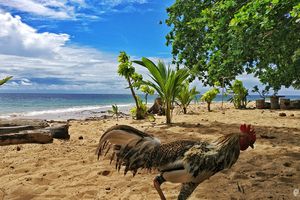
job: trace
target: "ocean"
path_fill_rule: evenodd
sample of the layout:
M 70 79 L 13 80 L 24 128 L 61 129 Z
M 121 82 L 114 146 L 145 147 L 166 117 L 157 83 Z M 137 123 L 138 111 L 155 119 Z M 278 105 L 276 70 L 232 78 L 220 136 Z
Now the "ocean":
M 110 110 L 112 104 L 117 104 L 119 108 L 122 112 L 129 113 L 130 108 L 134 107 L 134 100 L 130 94 L 48 94 L 26 93 L 0 93 L 0 118 L 5 118 L 18 117 L 23 118 L 60 119 L 77 118 L 95 117 L 103 115 L 103 112 Z M 148 103 L 152 104 L 157 96 L 153 95 L 154 96 L 148 96 Z M 261 98 L 257 95 L 250 95 L 247 100 L 254 100 Z M 294 96 L 290 95 L 285 98 L 296 99 L 300 99 L 300 96 Z M 222 99 L 221 95 L 218 95 L 214 101 L 221 101 Z M 225 102 L 229 97 L 224 97 Z M 140 97 L 145 98 L 142 94 Z

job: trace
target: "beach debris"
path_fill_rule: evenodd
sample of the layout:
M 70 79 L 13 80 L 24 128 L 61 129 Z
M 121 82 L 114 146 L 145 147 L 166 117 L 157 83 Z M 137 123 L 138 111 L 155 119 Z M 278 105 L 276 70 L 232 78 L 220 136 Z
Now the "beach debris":
M 291 163 L 289 162 L 285 162 L 283 165 L 283 166 L 288 167 L 292 166 L 291 165 Z
M 277 137 L 270 135 L 268 135 L 260 134 L 261 138 L 266 139 L 274 139 Z
M 67 123 L 48 123 L 43 120 L 28 120 L 19 119 L 15 120 L 0 120 L 0 146 L 5 145 L 19 144 L 30 143 L 38 143 L 42 144 L 49 143 L 53 142 L 53 138 L 62 139 L 69 139 L 70 137 L 68 130 L 69 127 Z M 15 150 L 19 151 L 22 149 L 18 146 Z
M 51 133 L 53 138 L 60 139 L 69 139 L 70 137 L 68 130 L 69 126 L 68 124 L 64 123 L 63 124 L 59 123 L 53 123 L 55 124 L 50 124 L 50 126 L 44 129 L 47 130 Z
M 83 140 L 83 136 L 79 136 L 78 138 L 79 140 Z
M 34 143 L 41 143 L 39 144 L 52 143 L 53 141 L 53 139 L 52 134 L 48 131 L 40 129 L 36 130 L 24 131 L 22 131 L 18 133 L 14 133 L 2 135 L 0 135 L 0 146 L 7 145 L 15 144 Z
M 109 172 L 111 171 L 105 170 L 101 172 L 101 175 L 103 176 L 107 176 L 111 173 Z
M 147 112 L 151 114 L 163 115 L 165 114 L 165 110 L 162 103 L 162 99 L 160 98 L 156 98 L 153 105 L 152 106 Z
M 245 193 L 244 188 L 241 184 L 240 186 L 238 182 L 237 183 L 237 187 L 239 192 L 244 193 Z
M 283 117 L 288 115 L 285 114 L 287 113 L 279 113 L 279 116 Z
M 0 134 L 4 134 L 13 133 L 26 130 L 33 130 L 34 128 L 34 127 L 30 125 L 26 125 L 24 126 L 8 126 L 0 127 Z
M 28 126 L 32 126 L 32 129 L 39 129 L 44 128 L 49 126 L 49 125 L 46 120 L 30 119 L 16 119 L 10 120 L 4 119 L 0 119 L 0 127 L 4 127 L 23 126 L 27 126 L 27 128 L 29 128 Z M 30 130 L 29 129 L 25 129 L 28 130 Z

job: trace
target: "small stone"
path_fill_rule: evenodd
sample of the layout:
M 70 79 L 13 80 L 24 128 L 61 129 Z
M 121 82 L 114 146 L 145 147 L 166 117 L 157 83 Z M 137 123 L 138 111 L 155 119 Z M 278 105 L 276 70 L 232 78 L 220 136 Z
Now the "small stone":
M 105 170 L 101 172 L 101 175 L 103 176 L 107 176 L 111 173 L 109 172 L 111 171 Z
M 288 167 L 292 166 L 291 165 L 291 163 L 289 162 L 285 162 L 283 165 L 283 166 Z
M 283 117 L 288 115 L 285 114 L 287 113 L 279 113 L 279 116 Z
M 110 187 L 106 187 L 105 190 L 111 190 L 111 188 Z
M 21 149 L 18 145 L 16 148 L 17 151 L 20 151 Z
M 286 176 L 289 176 L 290 177 L 295 175 L 296 174 L 292 172 L 288 172 L 287 171 Z
M 82 140 L 83 138 L 83 136 L 79 136 L 79 138 L 77 139 Z

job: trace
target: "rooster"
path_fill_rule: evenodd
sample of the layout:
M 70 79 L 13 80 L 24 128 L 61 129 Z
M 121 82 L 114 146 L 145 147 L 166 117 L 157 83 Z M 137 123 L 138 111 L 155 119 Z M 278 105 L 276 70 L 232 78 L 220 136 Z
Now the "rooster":
M 201 141 L 185 140 L 180 140 L 163 144 L 156 138 L 151 135 L 126 125 L 117 125 L 110 128 L 104 133 L 100 139 L 98 147 L 96 152 L 99 158 L 102 154 L 106 155 L 112 146 L 113 151 L 111 157 L 111 162 L 115 160 L 116 164 L 116 169 L 119 171 L 124 165 L 124 176 L 129 170 L 135 175 L 138 169 L 156 169 L 161 173 L 154 178 L 154 186 L 162 200 L 166 199 L 160 187 L 162 183 L 167 182 L 178 183 L 182 184 L 178 200 L 184 200 L 189 197 L 200 183 L 222 170 L 230 168 L 237 160 L 241 151 L 246 150 L 249 146 L 253 148 L 256 138 L 255 130 L 249 125 L 244 124 L 240 126 L 240 133 L 233 133 L 225 135 L 210 143 Z

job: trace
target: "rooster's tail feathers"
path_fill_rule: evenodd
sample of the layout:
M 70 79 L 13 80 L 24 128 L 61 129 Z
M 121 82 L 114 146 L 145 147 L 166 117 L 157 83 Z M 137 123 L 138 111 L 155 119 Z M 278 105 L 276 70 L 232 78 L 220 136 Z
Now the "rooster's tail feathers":
M 102 154 L 106 155 L 113 145 L 113 151 L 111 159 L 111 163 L 116 158 L 116 168 L 120 171 L 121 166 L 125 165 L 125 175 L 129 171 L 133 171 L 133 174 L 135 174 L 138 168 L 151 168 L 151 160 L 148 159 L 151 153 L 156 147 L 160 145 L 160 141 L 156 138 L 148 134 L 138 130 L 132 127 L 124 125 L 118 125 L 112 127 L 105 132 L 100 139 L 99 144 L 97 150 L 98 159 Z

